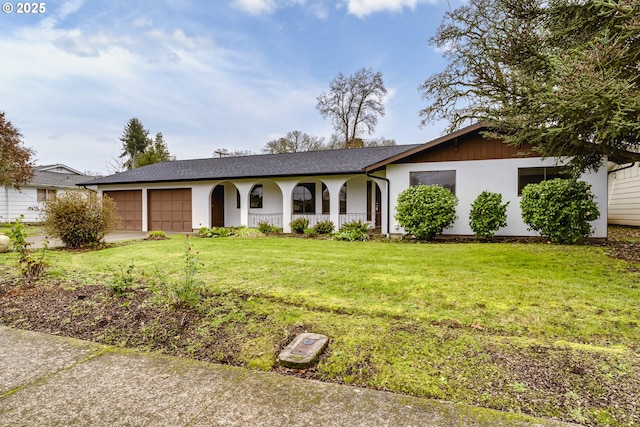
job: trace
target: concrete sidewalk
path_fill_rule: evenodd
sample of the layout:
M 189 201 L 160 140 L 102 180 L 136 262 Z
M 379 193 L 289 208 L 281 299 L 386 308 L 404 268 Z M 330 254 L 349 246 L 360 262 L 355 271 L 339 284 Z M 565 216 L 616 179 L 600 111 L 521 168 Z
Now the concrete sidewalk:
M 559 426 L 567 424 L 543 420 L 536 420 L 500 412 L 371 390 L 307 380 L 227 366 L 112 348 L 92 343 L 0 326 L 0 426 L 286 426 Z

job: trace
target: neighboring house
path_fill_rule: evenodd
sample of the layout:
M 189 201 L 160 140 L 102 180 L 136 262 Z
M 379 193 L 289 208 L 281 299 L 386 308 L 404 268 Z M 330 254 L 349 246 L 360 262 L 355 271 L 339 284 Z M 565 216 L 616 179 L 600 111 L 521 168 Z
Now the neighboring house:
M 40 222 L 40 214 L 38 210 L 40 202 L 63 192 L 77 190 L 79 181 L 86 181 L 89 177 L 74 169 L 62 164 L 54 164 L 56 165 L 34 166 L 34 176 L 30 182 L 17 190 L 12 187 L 0 187 L 0 222 L 13 222 L 23 214 L 25 222 Z
M 246 225 L 254 228 L 261 222 L 267 222 L 290 232 L 290 222 L 299 217 L 309 218 L 311 227 L 320 220 L 330 220 L 338 227 L 347 222 L 358 220 L 367 222 L 384 234 L 399 235 L 404 232 L 394 218 L 398 194 L 409 186 L 420 183 L 442 185 L 454 192 L 459 200 L 457 211 L 459 219 L 446 234 L 471 235 L 468 218 L 471 203 L 484 190 L 502 193 L 504 201 L 509 201 L 507 226 L 499 231 L 497 235 L 514 236 L 534 235 L 522 221 L 519 208 L 520 198 L 519 193 L 524 185 L 557 176 L 560 170 L 555 164 L 555 159 L 543 159 L 495 140 L 486 140 L 479 134 L 486 128 L 481 124 L 476 124 L 425 144 L 294 153 L 175 161 L 151 165 L 81 183 L 113 198 L 123 219 L 122 228 L 133 230 L 193 231 L 201 227 Z M 595 237 L 607 237 L 607 170 L 602 168 L 598 172 L 585 175 L 581 178 L 592 184 L 602 217 L 594 222 Z
M 640 163 L 624 165 L 610 164 L 608 179 L 608 222 L 611 224 L 635 226 L 640 226 Z

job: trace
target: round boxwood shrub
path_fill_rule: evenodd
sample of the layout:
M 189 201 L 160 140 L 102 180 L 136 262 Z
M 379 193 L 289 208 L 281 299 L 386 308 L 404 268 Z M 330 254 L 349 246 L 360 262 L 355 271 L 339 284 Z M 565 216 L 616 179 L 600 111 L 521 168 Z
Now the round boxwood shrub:
M 535 184 L 529 184 L 523 190 L 520 204 L 523 220 L 529 227 L 556 243 L 576 243 L 591 235 L 593 229 L 589 223 L 598 218 L 600 214 L 589 184 L 571 179 L 554 179 Z
M 76 248 L 100 243 L 106 234 L 114 229 L 120 220 L 116 213 L 116 206 L 114 201 L 107 196 L 99 197 L 95 192 L 87 191 L 70 191 L 65 192 L 43 202 L 41 209 L 45 229 L 51 236 L 59 238 L 67 247 Z
M 395 218 L 405 231 L 419 239 L 432 239 L 436 234 L 440 234 L 445 228 L 450 228 L 457 219 L 456 210 L 458 199 L 452 192 L 438 185 L 417 185 L 408 188 L 399 194 Z
M 484 191 L 472 202 L 469 218 L 469 225 L 477 237 L 492 238 L 497 230 L 507 225 L 507 216 L 506 212 L 509 202 L 502 204 L 502 194 Z

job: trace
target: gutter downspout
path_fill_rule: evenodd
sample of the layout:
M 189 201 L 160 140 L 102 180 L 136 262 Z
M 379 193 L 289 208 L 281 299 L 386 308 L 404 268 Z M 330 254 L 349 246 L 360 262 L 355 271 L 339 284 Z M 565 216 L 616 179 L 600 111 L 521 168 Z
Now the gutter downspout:
M 365 171 L 366 176 L 367 176 L 374 179 L 381 179 L 385 181 L 386 181 L 387 185 L 387 196 L 386 215 L 387 213 L 386 220 L 387 230 L 386 237 L 390 238 L 390 181 L 389 179 L 385 177 L 381 177 L 373 175 L 369 172 Z

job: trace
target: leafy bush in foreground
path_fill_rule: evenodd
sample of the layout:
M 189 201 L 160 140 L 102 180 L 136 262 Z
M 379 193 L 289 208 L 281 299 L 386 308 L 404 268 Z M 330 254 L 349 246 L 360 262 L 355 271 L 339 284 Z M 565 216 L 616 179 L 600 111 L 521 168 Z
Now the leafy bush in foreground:
M 529 184 L 523 190 L 520 204 L 523 220 L 529 227 L 556 243 L 576 243 L 586 237 L 590 236 L 593 230 L 589 223 L 598 218 L 600 214 L 593 194 L 590 190 L 591 186 L 585 182 L 568 179 L 554 179 L 535 184 Z
M 445 228 L 450 228 L 457 218 L 456 209 L 458 198 L 450 191 L 438 185 L 417 185 L 408 188 L 399 194 L 395 217 L 408 234 L 412 235 L 419 239 L 431 239 L 437 234 L 441 234 Z
M 51 236 L 59 238 L 67 247 L 76 248 L 100 243 L 107 233 L 114 230 L 120 219 L 117 215 L 115 202 L 107 196 L 99 197 L 95 192 L 87 191 L 71 191 L 65 192 L 43 202 L 41 209 L 45 228 Z
M 506 212 L 509 202 L 502 204 L 502 195 L 498 193 L 494 193 L 487 191 L 483 191 L 475 200 L 472 205 L 469 217 L 470 221 L 469 223 L 471 228 L 478 237 L 492 238 L 497 230 L 507 225 L 507 217 Z

